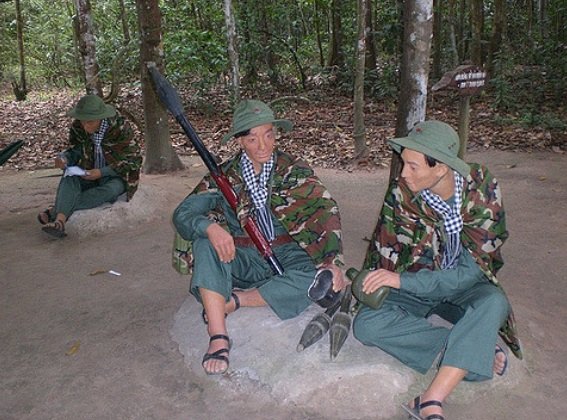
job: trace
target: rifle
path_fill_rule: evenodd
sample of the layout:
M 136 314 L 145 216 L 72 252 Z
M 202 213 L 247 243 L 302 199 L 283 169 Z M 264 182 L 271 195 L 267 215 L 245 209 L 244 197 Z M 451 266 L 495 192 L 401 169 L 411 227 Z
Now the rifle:
M 239 201 L 238 197 L 231 185 L 228 179 L 196 133 L 191 124 L 184 115 L 181 101 L 175 89 L 158 70 L 154 64 L 148 64 L 148 70 L 153 81 L 155 89 L 161 101 L 173 115 L 182 128 L 203 161 L 220 190 L 232 209 L 236 212 Z M 247 217 L 244 228 L 260 253 L 265 259 L 276 274 L 282 275 L 284 272 L 283 268 L 275 256 L 269 243 L 259 228 L 255 220 L 251 217 Z

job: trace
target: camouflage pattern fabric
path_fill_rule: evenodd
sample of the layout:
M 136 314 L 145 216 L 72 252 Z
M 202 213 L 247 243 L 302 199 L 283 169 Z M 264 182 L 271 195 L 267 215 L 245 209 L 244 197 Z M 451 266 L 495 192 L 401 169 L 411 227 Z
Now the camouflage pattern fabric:
M 123 117 L 118 116 L 113 118 L 109 118 L 109 127 L 107 130 L 102 143 L 102 147 L 106 163 L 110 167 L 127 183 L 127 197 L 129 201 L 132 198 L 138 186 L 140 170 L 142 162 L 142 158 L 139 146 L 135 140 L 133 131 Z M 94 151 L 93 144 L 88 134 L 83 128 L 79 120 L 75 120 L 72 124 L 69 135 L 69 141 L 72 147 L 66 151 L 66 153 L 71 163 L 86 169 L 90 169 L 94 168 Z
M 402 178 L 391 183 L 386 195 L 379 219 L 366 254 L 364 265 L 365 269 L 382 268 L 397 272 L 413 272 L 423 269 L 440 270 L 442 258 L 442 247 L 445 235 L 442 218 L 418 195 L 414 195 Z M 490 281 L 501 288 L 495 274 L 503 265 L 501 246 L 508 237 L 505 220 L 501 191 L 496 180 L 485 167 L 477 164 L 471 164 L 471 172 L 464 182 L 463 199 L 461 209 L 464 225 L 461 235 L 462 244 L 472 255 L 481 269 Z M 522 352 L 516 330 L 514 316 L 512 311 L 499 333 L 515 355 L 521 360 Z
M 330 264 L 343 265 L 341 224 L 338 205 L 307 163 L 280 151 L 276 151 L 276 163 L 269 184 L 270 206 L 275 216 L 283 225 L 292 237 L 310 256 L 318 268 Z M 239 205 L 236 212 L 238 219 L 243 227 L 252 211 L 253 205 L 241 176 L 240 153 L 222 165 L 222 169 L 239 197 Z M 196 194 L 219 190 L 212 177 L 208 174 L 196 187 L 192 193 Z

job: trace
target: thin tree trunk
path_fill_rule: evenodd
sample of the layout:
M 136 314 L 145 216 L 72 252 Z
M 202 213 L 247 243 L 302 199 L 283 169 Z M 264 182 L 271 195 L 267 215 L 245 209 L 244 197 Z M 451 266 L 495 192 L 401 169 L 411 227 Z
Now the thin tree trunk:
M 27 87 L 25 69 L 24 51 L 23 30 L 23 19 L 22 17 L 20 0 L 15 0 L 16 13 L 18 53 L 19 65 L 19 82 L 12 82 L 13 90 L 17 101 L 22 101 L 26 100 L 27 94 Z
M 474 64 L 481 66 L 483 65 L 483 51 L 482 46 L 483 22 L 483 0 L 471 0 L 471 26 L 472 30 L 471 51 L 471 59 Z
M 427 93 L 433 19 L 433 0 L 405 1 L 404 18 L 404 39 L 401 69 L 401 86 L 399 103 L 397 112 L 396 137 L 401 137 L 406 135 L 416 123 L 425 120 L 426 113 Z M 402 165 L 401 160 L 397 154 L 393 154 L 390 172 L 390 181 L 400 175 Z
M 262 44 L 264 48 L 264 58 L 268 71 L 268 75 L 271 83 L 276 86 L 280 83 L 279 71 L 276 62 L 275 55 L 270 47 L 272 42 L 271 37 L 271 27 L 270 17 L 266 10 L 266 5 L 262 1 L 259 9 L 260 15 L 260 31 L 262 34 Z
M 358 32 L 357 53 L 355 77 L 354 88 L 354 121 L 355 159 L 360 159 L 368 156 L 368 149 L 366 145 L 365 138 L 364 109 L 364 84 L 365 66 L 366 44 L 366 36 L 370 29 L 367 25 L 366 19 L 367 15 L 367 3 L 371 0 L 358 0 L 357 4 L 358 8 L 357 16 L 358 26 Z
M 494 3 L 493 28 L 490 45 L 489 55 L 487 64 L 488 72 L 491 76 L 494 71 L 494 60 L 498 52 L 500 51 L 504 32 L 506 25 L 505 0 L 495 0 Z
M 341 68 L 344 64 L 344 54 L 342 50 L 342 31 L 341 10 L 342 0 L 332 0 L 331 9 L 331 30 L 330 43 L 329 47 L 327 65 L 331 67 L 335 66 Z
M 171 145 L 168 123 L 168 115 L 166 109 L 161 103 L 152 85 L 147 68 L 149 63 L 154 63 L 159 70 L 163 72 L 163 45 L 161 41 L 161 17 L 158 5 L 158 0 L 136 0 L 140 37 L 140 65 L 145 126 L 144 135 L 146 150 L 146 155 L 144 163 L 144 169 L 146 173 L 162 173 L 182 169 L 183 165 Z
M 442 59 L 443 37 L 443 31 L 442 22 L 443 16 L 442 12 L 443 6 L 442 1 L 438 0 L 434 0 L 433 5 L 434 10 L 433 25 L 433 50 L 432 77 L 437 81 L 442 75 L 441 63 Z
M 230 67 L 232 94 L 233 103 L 237 104 L 240 100 L 240 83 L 239 60 L 236 43 L 237 41 L 235 21 L 232 6 L 232 0 L 224 0 L 224 5 L 225 21 L 227 33 L 227 45 Z
M 365 67 L 366 69 L 371 71 L 377 69 L 377 60 L 376 49 L 374 39 L 374 27 L 372 7 L 372 0 L 366 0 L 366 25 L 367 29 L 365 37 L 366 50 Z
M 120 18 L 122 26 L 124 41 L 124 45 L 129 44 L 131 38 L 130 37 L 130 33 L 127 20 L 127 15 L 125 7 L 124 0 L 119 0 L 119 8 Z
M 452 69 L 458 66 L 460 62 L 458 45 L 457 40 L 457 19 L 456 0 L 449 0 L 448 14 L 447 18 L 449 25 L 449 32 L 451 55 Z
M 82 59 L 86 83 L 85 87 L 87 94 L 93 94 L 103 97 L 102 84 L 99 78 L 99 67 L 96 58 L 96 46 L 90 0 L 74 0 L 78 16 L 79 40 L 79 48 Z
M 314 10 L 314 22 L 316 38 L 316 41 L 319 53 L 319 62 L 321 67 L 324 67 L 325 63 L 321 37 L 321 31 L 320 24 L 319 9 L 318 5 L 320 0 L 314 0 L 313 4 Z

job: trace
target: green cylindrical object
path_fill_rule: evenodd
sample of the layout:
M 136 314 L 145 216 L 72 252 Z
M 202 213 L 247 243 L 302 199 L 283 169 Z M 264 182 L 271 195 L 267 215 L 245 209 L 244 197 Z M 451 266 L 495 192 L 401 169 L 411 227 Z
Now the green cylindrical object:
M 323 312 L 314 317 L 308 324 L 305 329 L 303 333 L 299 343 L 296 349 L 299 353 L 322 338 L 326 334 L 330 327 L 331 321 L 331 317 L 327 313 Z
M 346 272 L 347 277 L 352 281 L 352 293 L 356 298 L 357 300 L 374 309 L 378 309 L 389 294 L 390 288 L 386 286 L 380 288 L 374 292 L 369 294 L 362 291 L 363 282 L 368 274 L 369 270 L 364 270 L 358 271 L 357 269 L 350 267 Z
M 337 357 L 341 349 L 349 334 L 350 329 L 351 325 L 351 317 L 348 313 L 342 312 L 338 312 L 333 317 L 329 332 L 330 336 L 330 359 L 333 360 Z

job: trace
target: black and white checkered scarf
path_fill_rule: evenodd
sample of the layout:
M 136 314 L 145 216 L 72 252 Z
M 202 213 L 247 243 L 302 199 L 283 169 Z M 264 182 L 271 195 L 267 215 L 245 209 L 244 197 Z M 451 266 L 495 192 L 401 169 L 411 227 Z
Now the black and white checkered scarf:
M 103 119 L 98 130 L 90 136 L 94 146 L 94 168 L 99 169 L 106 165 L 104 154 L 101 145 L 109 125 L 108 119 Z
M 439 214 L 443 217 L 443 222 L 447 238 L 444 248 L 442 265 L 442 269 L 456 268 L 461 249 L 460 233 L 463 228 L 463 219 L 460 212 L 462 202 L 463 184 L 463 177 L 457 172 L 453 170 L 455 183 L 454 201 L 451 207 L 440 197 L 432 192 L 428 189 L 422 190 L 421 194 L 426 203 L 430 206 Z
M 242 175 L 248 192 L 254 205 L 254 215 L 259 225 L 259 227 L 268 241 L 272 241 L 275 237 L 274 228 L 269 206 L 267 206 L 268 194 L 268 183 L 274 164 L 274 156 L 273 153 L 269 161 L 263 164 L 262 170 L 258 176 L 255 175 L 253 163 L 243 150 L 241 157 L 241 161 Z

